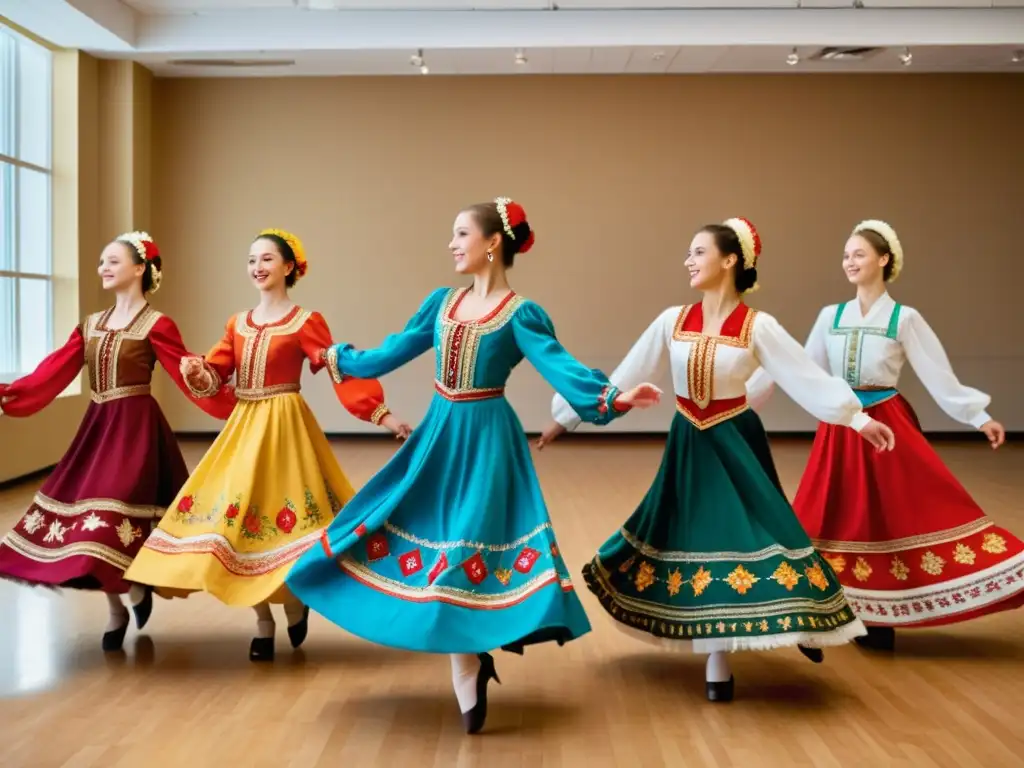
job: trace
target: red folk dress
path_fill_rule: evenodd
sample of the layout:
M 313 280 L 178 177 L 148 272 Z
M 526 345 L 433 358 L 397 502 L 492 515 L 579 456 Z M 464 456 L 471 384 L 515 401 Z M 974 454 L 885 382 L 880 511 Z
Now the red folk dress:
M 857 301 L 823 308 L 808 340 L 807 350 L 820 366 L 851 384 L 869 415 L 892 428 L 895 437 L 894 451 L 879 453 L 849 428 L 820 424 L 793 506 L 813 542 L 838 575 L 852 607 L 866 625 L 906 628 L 950 624 L 1021 606 L 1024 601 L 1024 542 L 985 513 L 941 460 L 922 433 L 916 414 L 897 388 L 902 367 L 908 361 L 926 389 L 951 418 L 978 428 L 988 421 L 989 395 L 959 383 L 937 336 L 917 310 L 898 304 L 886 292 L 862 315 Z M 767 388 L 762 371 L 747 384 L 753 400 L 760 400 Z
M 181 359 L 189 356 L 174 321 L 146 304 L 126 327 L 117 330 L 106 327 L 114 308 L 90 315 L 72 332 L 66 343 L 43 360 L 34 372 L 0 388 L 0 406 L 7 417 L 29 417 L 45 407 L 70 385 L 86 365 L 92 399 L 68 451 L 36 494 L 24 516 L 0 542 L 0 577 L 31 584 L 126 593 L 131 585 L 122 577 L 147 537 L 189 475 L 174 435 L 150 389 L 153 369 L 158 361 L 186 396 L 216 418 L 227 419 L 236 402 L 229 388 L 221 388 L 214 397 L 198 398 L 190 394 L 179 372 Z

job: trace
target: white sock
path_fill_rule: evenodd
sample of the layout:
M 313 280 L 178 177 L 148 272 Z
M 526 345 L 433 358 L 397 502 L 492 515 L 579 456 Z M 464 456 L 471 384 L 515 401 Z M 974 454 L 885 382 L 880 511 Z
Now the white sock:
M 107 593 L 108 604 L 110 613 L 108 623 L 104 632 L 110 632 L 121 628 L 128 624 L 129 620 L 129 614 L 127 609 L 123 604 L 119 594 L 115 594 Z
M 291 600 L 284 603 L 284 609 L 289 627 L 293 626 L 301 622 L 305 614 L 305 606 L 297 600 Z
M 257 615 L 257 637 L 262 638 L 270 638 L 274 637 L 276 628 L 275 623 L 270 607 L 269 603 L 262 603 L 253 607 Z
M 706 681 L 714 683 L 728 682 L 732 675 L 728 660 L 727 652 L 714 652 L 709 655 L 706 666 Z
M 130 585 L 129 596 L 129 600 L 132 606 L 137 606 L 142 603 L 147 593 L 147 587 L 143 585 L 134 583 Z
M 481 667 L 481 662 L 476 654 L 451 654 L 453 686 L 462 714 L 471 710 L 477 705 L 477 681 L 478 673 Z

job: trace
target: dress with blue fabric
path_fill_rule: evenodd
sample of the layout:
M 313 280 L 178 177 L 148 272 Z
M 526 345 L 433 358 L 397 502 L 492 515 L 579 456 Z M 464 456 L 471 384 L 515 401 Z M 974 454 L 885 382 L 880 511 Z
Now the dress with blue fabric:
M 390 336 L 377 349 L 357 350 L 345 343 L 327 350 L 328 366 L 334 378 L 384 376 L 434 347 L 436 354 L 436 392 L 424 419 L 397 453 L 348 503 L 343 514 L 326 529 L 321 544 L 302 555 L 289 574 L 287 585 L 303 603 L 348 631 L 376 643 L 409 650 L 440 653 L 479 653 L 499 648 L 520 653 L 525 645 L 552 640 L 562 644 L 591 630 L 560 552 L 531 458 L 524 429 L 503 391 L 513 370 L 525 357 L 588 423 L 603 424 L 622 414 L 613 404 L 618 391 L 600 371 L 588 369 L 567 353 L 557 340 L 550 319 L 541 306 L 512 293 L 486 316 L 474 321 L 456 321 L 456 309 L 469 290 L 441 288 L 430 294 L 402 332 Z

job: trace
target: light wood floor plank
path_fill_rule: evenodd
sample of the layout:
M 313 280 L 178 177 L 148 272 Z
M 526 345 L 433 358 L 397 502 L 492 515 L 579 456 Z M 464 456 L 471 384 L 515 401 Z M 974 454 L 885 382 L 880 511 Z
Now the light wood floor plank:
M 560 543 L 594 627 L 593 633 L 567 646 L 530 648 L 524 657 L 496 654 L 503 685 L 491 687 L 491 714 L 483 737 L 464 737 L 445 657 L 405 653 L 370 645 L 313 616 L 306 646 L 294 655 L 287 647 L 283 616 L 278 616 L 279 658 L 272 666 L 254 666 L 246 658 L 254 616 L 198 594 L 184 601 L 159 601 L 143 636 L 130 629 L 124 655 L 105 657 L 98 647 L 107 612 L 103 596 L 70 592 L 62 595 L 0 581 L 0 736 L 3 768 L 116 768 L 140 766 L 311 768 L 380 766 L 522 768 L 627 766 L 631 768 L 913 767 L 992 768 L 1024 765 L 1024 612 L 1005 613 L 954 627 L 900 632 L 896 656 L 875 655 L 852 646 L 827 650 L 824 665 L 811 665 L 796 650 L 733 655 L 737 700 L 728 706 L 704 701 L 703 657 L 656 652 L 617 632 L 577 575 L 581 566 L 628 515 L 646 491 L 661 458 L 661 440 L 566 440 L 534 456 Z M 980 443 L 940 445 L 941 456 L 993 518 L 1019 535 L 1024 531 L 1024 449 L 1014 443 L 995 453 Z M 395 450 L 390 442 L 351 440 L 333 444 L 344 469 L 358 488 Z M 773 445 L 783 482 L 792 496 L 809 449 L 808 442 L 776 440 Z M 0 530 L 14 525 L 40 483 L 36 480 L 0 492 Z M 198 461 L 207 443 L 187 441 L 183 447 L 190 467 Z

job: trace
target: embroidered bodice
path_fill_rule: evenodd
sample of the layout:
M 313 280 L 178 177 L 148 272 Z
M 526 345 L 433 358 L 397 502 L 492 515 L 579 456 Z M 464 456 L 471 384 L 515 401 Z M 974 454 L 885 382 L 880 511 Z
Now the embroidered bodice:
M 337 375 L 382 376 L 433 348 L 435 352 L 435 388 L 439 397 L 452 402 L 473 401 L 501 397 L 510 374 L 525 357 L 555 389 L 561 392 L 583 412 L 584 418 L 594 423 L 606 423 L 623 412 L 606 404 L 614 402 L 619 390 L 610 384 L 604 374 L 581 365 L 558 342 L 550 318 L 540 305 L 511 292 L 494 310 L 476 321 L 455 320 L 457 307 L 470 289 L 441 288 L 431 293 L 400 333 L 390 335 L 376 349 L 358 350 L 348 344 L 340 344 L 329 350 L 328 359 L 336 368 Z
M 265 400 L 276 396 L 300 391 L 303 367 L 308 359 L 311 372 L 315 374 L 328 365 L 327 349 L 331 343 L 330 329 L 320 313 L 295 306 L 279 320 L 263 324 L 254 322 L 251 310 L 234 315 L 227 321 L 223 338 L 206 354 L 205 361 L 212 383 L 206 390 L 193 390 L 197 396 L 203 396 L 234 375 L 236 396 L 240 400 Z M 377 424 L 390 413 L 384 402 L 383 388 L 377 380 L 359 380 L 349 377 L 332 377 L 336 396 L 343 406 L 357 418 Z
M 218 385 L 201 401 L 188 390 L 179 371 L 182 359 L 195 356 L 186 350 L 176 325 L 170 318 L 146 304 L 124 328 L 110 329 L 108 323 L 114 308 L 90 315 L 76 327 L 64 345 L 46 357 L 33 372 L 8 385 L 0 385 L 0 401 L 4 413 L 14 416 L 27 416 L 39 411 L 64 391 L 80 373 L 83 365 L 87 368 L 92 400 L 101 404 L 125 397 L 149 394 L 154 367 L 158 361 L 182 392 L 209 414 L 221 419 L 228 418 L 235 403 L 234 394 Z
M 870 421 L 852 390 L 842 381 L 828 376 L 812 362 L 802 348 L 772 316 L 741 304 L 727 317 L 718 336 L 703 333 L 702 305 L 670 307 L 659 315 L 642 335 L 609 379 L 622 390 L 646 380 L 653 380 L 667 356 L 679 411 L 696 426 L 705 429 L 737 415 L 749 407 L 745 383 L 760 365 L 773 373 L 786 391 L 807 410 L 823 421 L 851 426 L 859 430 Z M 563 398 L 556 395 L 552 404 L 552 417 L 569 430 L 579 425 L 579 419 Z
M 88 316 L 82 325 L 85 345 L 84 356 L 94 400 L 103 401 L 128 395 L 149 392 L 154 368 L 157 357 L 149 336 L 154 327 L 163 315 L 146 304 L 128 325 L 121 329 L 108 329 L 107 324 L 114 308 Z
M 883 293 L 863 315 L 858 301 L 826 306 L 819 314 L 805 344 L 809 357 L 819 366 L 833 375 L 844 379 L 857 392 L 863 404 L 868 405 L 897 388 L 903 367 L 908 360 L 921 382 L 944 411 L 955 420 L 978 427 L 991 419 L 986 411 L 991 399 L 987 394 L 961 384 L 956 377 L 943 347 L 937 336 L 918 311 L 895 302 L 888 293 Z M 749 396 L 758 403 L 770 395 L 771 376 L 759 370 L 748 383 Z

